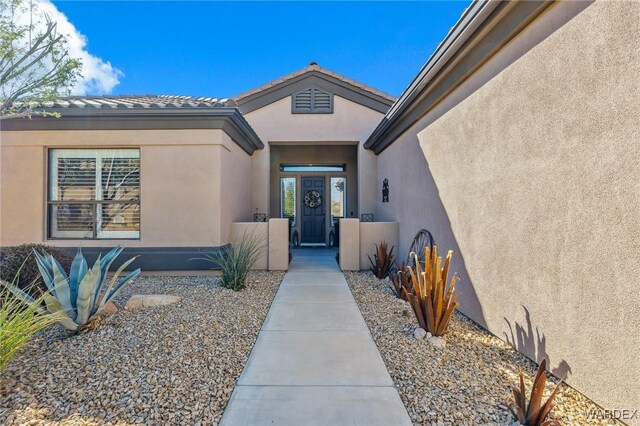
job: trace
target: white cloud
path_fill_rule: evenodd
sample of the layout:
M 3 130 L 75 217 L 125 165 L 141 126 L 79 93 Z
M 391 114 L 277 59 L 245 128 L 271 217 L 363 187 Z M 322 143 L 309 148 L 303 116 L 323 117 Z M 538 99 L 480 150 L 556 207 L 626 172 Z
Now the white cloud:
M 93 55 L 86 48 L 87 40 L 85 36 L 79 32 L 66 16 L 57 9 L 55 5 L 48 0 L 38 0 L 40 12 L 48 15 L 53 21 L 57 22 L 59 33 L 66 35 L 69 43 L 69 53 L 71 57 L 81 59 L 83 64 L 82 71 L 83 78 L 78 82 L 72 90 L 72 93 L 77 95 L 90 94 L 106 94 L 111 93 L 114 87 L 120 82 L 120 78 L 124 75 L 121 71 L 111 65 L 111 63 Z
M 91 54 L 87 49 L 87 39 L 50 0 L 36 0 L 34 4 L 40 17 L 48 16 L 51 20 L 57 23 L 58 33 L 63 35 L 68 39 L 69 57 L 82 60 L 82 77 L 71 89 L 72 94 L 77 95 L 93 94 L 91 95 L 109 94 L 120 81 L 124 74 L 109 62 Z M 29 14 L 25 13 L 17 19 L 19 23 L 29 23 L 22 20 L 29 19 Z M 43 24 L 34 22 L 36 27 Z

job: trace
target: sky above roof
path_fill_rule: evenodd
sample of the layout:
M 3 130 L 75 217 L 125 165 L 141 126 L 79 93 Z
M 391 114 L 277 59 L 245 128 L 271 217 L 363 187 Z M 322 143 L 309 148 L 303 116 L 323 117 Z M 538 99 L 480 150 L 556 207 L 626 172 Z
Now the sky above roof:
M 85 61 L 85 70 L 92 80 L 85 82 L 76 94 L 161 94 L 230 97 L 302 68 L 314 61 L 324 67 L 396 96 L 401 94 L 471 1 L 395 2 L 240 2 L 232 3 L 208 1 L 188 2 L 146 1 L 59 1 L 39 0 L 44 7 L 56 9 L 55 20 L 66 20 L 69 24 L 67 32 L 91 62 Z

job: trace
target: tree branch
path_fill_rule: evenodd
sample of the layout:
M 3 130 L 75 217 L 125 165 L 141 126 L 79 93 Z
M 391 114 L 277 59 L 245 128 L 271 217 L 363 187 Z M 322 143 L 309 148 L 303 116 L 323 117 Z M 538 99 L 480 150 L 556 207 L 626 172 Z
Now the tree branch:
M 47 28 L 46 32 L 39 36 L 36 41 L 32 46 L 17 62 L 12 64 L 4 73 L 0 75 L 0 85 L 4 84 L 9 79 L 8 76 L 10 76 L 13 70 L 17 68 L 32 55 L 39 50 L 39 46 L 44 42 L 54 30 L 56 28 L 57 24 L 48 21 Z M 61 36 L 55 40 L 59 41 Z M 54 45 L 51 43 L 50 47 Z

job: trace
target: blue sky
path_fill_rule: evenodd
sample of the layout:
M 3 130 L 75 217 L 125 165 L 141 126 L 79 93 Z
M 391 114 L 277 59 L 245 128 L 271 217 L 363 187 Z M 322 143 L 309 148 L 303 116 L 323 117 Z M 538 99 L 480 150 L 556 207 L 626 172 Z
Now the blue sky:
M 115 94 L 175 94 L 201 96 L 230 97 L 306 66 L 310 61 L 394 95 L 399 95 L 460 16 L 470 1 L 434 2 L 248 2 L 228 3 L 224 2 L 108 1 L 52 1 L 86 39 L 88 51 L 122 72 L 119 83 L 111 91 Z

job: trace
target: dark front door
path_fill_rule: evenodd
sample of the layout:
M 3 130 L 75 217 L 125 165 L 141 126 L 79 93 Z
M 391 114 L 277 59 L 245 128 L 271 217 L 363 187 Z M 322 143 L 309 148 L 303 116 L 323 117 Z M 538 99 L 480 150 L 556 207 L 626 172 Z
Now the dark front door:
M 325 184 L 325 177 L 301 177 L 302 195 L 302 243 L 325 243 L 325 192 L 324 188 Z

